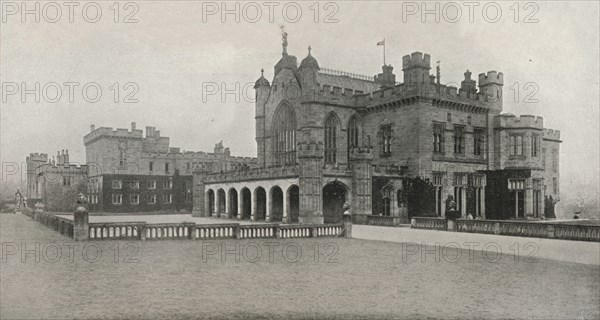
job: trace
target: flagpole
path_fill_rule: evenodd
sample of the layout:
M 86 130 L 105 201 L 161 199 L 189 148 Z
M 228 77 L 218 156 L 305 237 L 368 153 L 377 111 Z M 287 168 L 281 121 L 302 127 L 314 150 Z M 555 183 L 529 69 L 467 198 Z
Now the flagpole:
M 383 61 L 384 59 L 383 63 L 384 61 L 384 67 L 386 64 L 386 58 L 385 60 L 386 56 L 385 43 L 385 37 L 383 40 L 383 54 L 384 52 L 383 59 L 384 57 Z

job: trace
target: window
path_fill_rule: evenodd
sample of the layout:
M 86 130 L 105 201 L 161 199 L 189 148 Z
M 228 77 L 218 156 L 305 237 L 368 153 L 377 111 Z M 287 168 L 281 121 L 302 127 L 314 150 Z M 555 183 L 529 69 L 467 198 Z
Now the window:
M 452 121 L 452 115 L 453 114 L 449 113 L 447 115 L 447 121 L 450 122 Z
M 129 187 L 132 189 L 139 189 L 139 181 L 135 180 L 131 181 L 129 181 Z
M 166 162 L 165 165 L 165 173 L 169 173 L 169 162 Z
M 472 121 L 471 119 L 472 119 L 470 115 L 468 116 L 467 117 L 467 124 L 469 124 L 470 125 Z
M 519 156 L 523 155 L 523 136 L 521 135 L 510 135 L 509 138 L 509 153 L 511 156 L 515 156 L 515 155 Z
M 164 194 L 163 197 L 163 203 L 168 204 L 172 203 L 172 195 L 170 194 Z
M 383 203 L 383 210 L 382 215 L 384 216 L 388 216 L 392 215 L 392 201 L 394 193 L 394 189 L 390 186 L 386 186 L 382 191 Z
M 153 194 L 148 196 L 148 204 L 156 204 L 157 198 L 156 194 Z
M 292 165 L 296 164 L 296 117 L 292 108 L 289 104 L 284 102 L 278 108 L 275 114 L 272 127 L 273 129 L 273 136 L 275 159 L 276 164 L 281 165 Z
M 328 164 L 335 164 L 337 159 L 337 147 L 337 138 L 338 120 L 336 114 L 330 114 L 327 118 L 325 122 L 324 135 L 325 141 L 324 145 L 325 163 Z
M 463 154 L 464 152 L 464 127 L 462 126 L 454 126 L 454 153 L 457 154 Z
M 433 141 L 434 147 L 433 149 L 435 153 L 444 153 L 444 140 L 445 128 L 445 124 L 441 123 L 434 123 L 433 132 Z
M 71 178 L 69 177 L 63 177 L 63 185 L 66 186 L 70 186 L 71 184 Z
M 172 189 L 173 183 L 173 181 L 171 180 L 166 180 L 164 181 L 163 182 L 163 189 Z
M 353 147 L 359 147 L 361 143 L 360 138 L 362 124 L 361 124 L 359 119 L 355 116 L 350 119 L 348 126 L 347 134 L 348 136 L 348 153 L 349 155 Z
M 483 154 L 484 146 L 484 130 L 482 129 L 474 129 L 474 155 L 481 155 Z
M 121 205 L 122 203 L 122 194 L 112 194 L 112 204 L 117 205 Z
M 131 194 L 130 197 L 130 204 L 134 205 L 138 205 L 139 203 L 139 194 Z
M 187 170 L 190 170 L 191 166 L 191 163 L 189 162 L 187 162 L 186 165 Z
M 149 171 L 152 172 L 153 170 L 153 165 L 154 165 L 153 161 L 149 161 Z
M 147 188 L 150 189 L 156 189 L 156 180 L 151 180 L 147 181 Z
M 557 150 L 555 149 L 553 150 L 552 151 L 552 164 L 553 172 L 557 172 L 558 161 L 557 156 Z
M 391 125 L 386 125 L 382 127 L 381 128 L 381 146 L 382 156 L 387 156 L 391 155 L 392 135 L 392 130 Z
M 531 155 L 532 157 L 536 157 L 538 156 L 539 148 L 539 135 L 535 134 L 534 133 L 531 137 Z
M 115 189 L 122 189 L 122 180 L 113 180 L 112 183 L 112 188 Z
M 555 176 L 553 179 L 553 193 L 556 194 L 558 193 L 557 179 Z

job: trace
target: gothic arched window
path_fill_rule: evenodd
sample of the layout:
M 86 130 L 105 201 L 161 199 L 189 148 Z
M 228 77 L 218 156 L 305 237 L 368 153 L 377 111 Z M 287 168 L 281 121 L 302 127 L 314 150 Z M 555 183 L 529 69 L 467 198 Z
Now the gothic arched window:
M 277 165 L 292 165 L 296 164 L 296 116 L 291 106 L 286 103 L 282 103 L 278 108 L 275 114 L 272 127 L 273 132 L 274 150 L 274 160 Z
M 325 151 L 325 164 L 335 164 L 337 161 L 336 157 L 337 153 L 337 149 L 336 147 L 337 143 L 337 139 L 338 121 L 337 117 L 332 112 L 327 118 L 325 122 L 325 135 L 324 133 L 325 141 L 324 145 Z
M 348 153 L 349 155 L 353 147 L 359 147 L 361 144 L 361 137 L 362 123 L 361 123 L 359 118 L 355 116 L 353 116 L 350 120 L 348 124 L 347 134 L 348 146 Z

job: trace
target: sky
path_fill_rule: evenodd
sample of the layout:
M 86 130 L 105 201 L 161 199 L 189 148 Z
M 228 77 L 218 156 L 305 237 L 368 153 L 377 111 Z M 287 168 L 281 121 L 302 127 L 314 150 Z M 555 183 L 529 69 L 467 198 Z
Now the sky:
M 227 2 L 223 9 L 220 2 L 171 1 L 133 1 L 129 4 L 98 1 L 93 6 L 78 1 L 72 10 L 62 2 L 27 2 L 24 9 L 20 2 L 3 1 L 0 28 L 0 78 L 2 85 L 2 104 L 0 110 L 0 159 L 3 164 L 3 181 L 14 179 L 9 163 L 23 163 L 30 152 L 54 153 L 67 148 L 72 162 L 85 162 L 83 136 L 89 132 L 90 125 L 125 128 L 135 121 L 138 128 L 153 126 L 171 138 L 171 146 L 192 151 L 212 151 L 214 144 L 222 140 L 234 155 L 255 156 L 253 93 L 251 87 L 263 67 L 267 80 L 272 81 L 274 66 L 281 56 L 281 26 L 288 33 L 289 53 L 303 60 L 309 44 L 321 67 L 368 75 L 381 73 L 382 49 L 375 44 L 385 38 L 387 63 L 393 66 L 398 79 L 402 79 L 401 56 L 417 51 L 431 54 L 432 64 L 440 60 L 442 84 L 460 83 L 467 68 L 477 77 L 478 73 L 496 70 L 504 74 L 504 113 L 542 115 L 545 127 L 560 130 L 562 141 L 560 157 L 562 191 L 568 185 L 590 185 L 597 190 L 600 173 L 599 102 L 599 3 L 594 1 L 516 3 L 512 2 L 475 2 L 471 8 L 463 3 L 428 2 L 425 8 L 420 2 L 368 1 L 336 2 L 273 2 L 272 12 L 265 2 Z M 40 85 L 40 102 L 31 94 L 21 95 L 24 89 L 34 90 L 36 82 Z M 34 14 L 21 15 L 25 8 L 35 12 L 35 3 L 39 6 L 39 23 Z M 435 8 L 436 3 L 440 7 L 436 14 L 420 15 Z M 100 88 L 103 94 L 94 102 L 96 88 Z M 222 16 L 228 8 L 232 13 Z M 69 98 L 70 86 L 75 88 Z

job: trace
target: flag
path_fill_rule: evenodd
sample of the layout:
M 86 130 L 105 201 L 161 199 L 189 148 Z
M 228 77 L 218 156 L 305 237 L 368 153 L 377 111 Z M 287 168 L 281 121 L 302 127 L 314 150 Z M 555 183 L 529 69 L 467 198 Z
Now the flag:
M 385 39 L 377 43 L 377 46 L 384 46 L 385 44 Z

